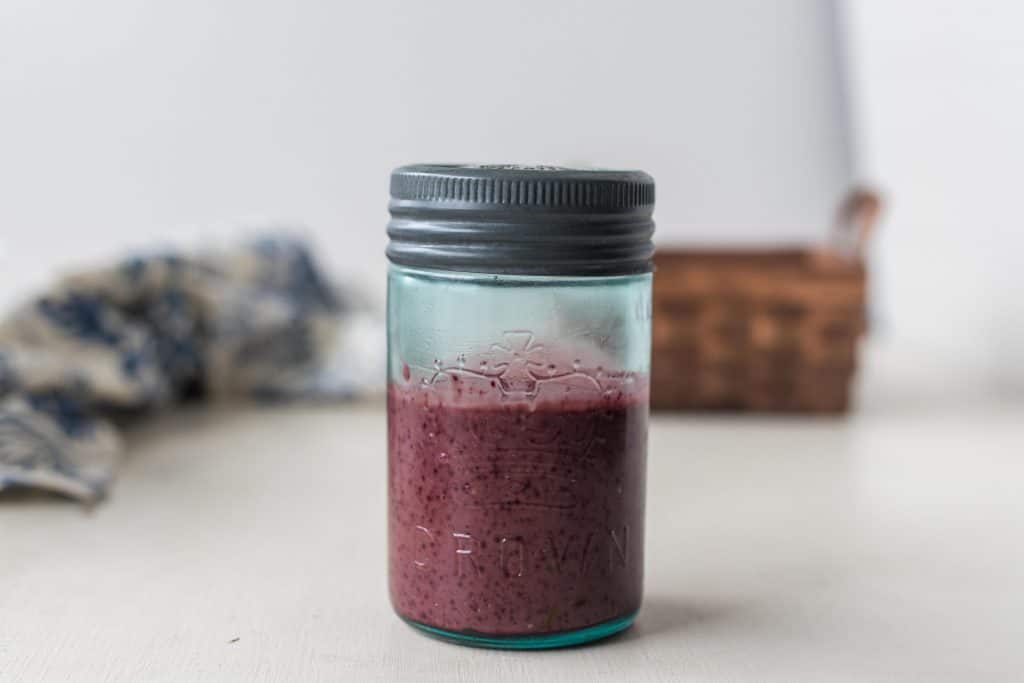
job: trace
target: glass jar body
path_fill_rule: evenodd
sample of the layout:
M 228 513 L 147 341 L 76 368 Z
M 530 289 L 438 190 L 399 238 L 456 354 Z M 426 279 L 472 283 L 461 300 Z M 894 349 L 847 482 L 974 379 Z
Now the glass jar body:
M 389 580 L 392 605 L 403 619 L 432 633 L 463 642 L 499 647 L 532 648 L 575 644 L 609 635 L 628 626 L 639 608 L 642 589 L 650 321 L 650 274 L 606 277 L 505 276 L 411 269 L 391 264 L 388 291 L 388 457 Z

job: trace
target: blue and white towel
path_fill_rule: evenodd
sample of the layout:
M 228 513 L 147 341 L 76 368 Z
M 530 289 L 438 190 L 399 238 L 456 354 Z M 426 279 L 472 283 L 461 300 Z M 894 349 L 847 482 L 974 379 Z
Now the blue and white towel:
M 339 339 L 348 327 L 371 318 L 327 283 L 304 244 L 285 237 L 252 242 L 232 251 L 194 255 L 164 254 L 132 259 L 110 268 L 72 275 L 0 321 L 0 488 L 37 488 L 61 493 L 87 502 L 102 498 L 110 488 L 121 448 L 116 424 L 186 399 L 230 395 L 262 398 L 345 397 L 365 391 L 376 378 L 366 373 L 384 356 L 382 338 L 341 351 Z

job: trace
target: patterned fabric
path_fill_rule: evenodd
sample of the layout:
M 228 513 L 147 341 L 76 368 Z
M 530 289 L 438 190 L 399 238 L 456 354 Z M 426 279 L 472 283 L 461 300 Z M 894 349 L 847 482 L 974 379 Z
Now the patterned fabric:
M 339 338 L 361 313 L 325 282 L 303 243 L 284 238 L 260 240 L 229 252 L 199 254 L 194 257 L 166 254 L 132 259 L 111 268 L 73 275 L 0 322 L 0 488 L 29 487 L 55 491 L 87 502 L 103 497 L 110 487 L 121 447 L 115 425 L 186 399 L 237 395 L 268 399 L 317 396 L 335 398 L 357 394 L 370 386 L 365 370 L 376 365 L 384 344 L 363 343 L 361 352 L 339 349 Z

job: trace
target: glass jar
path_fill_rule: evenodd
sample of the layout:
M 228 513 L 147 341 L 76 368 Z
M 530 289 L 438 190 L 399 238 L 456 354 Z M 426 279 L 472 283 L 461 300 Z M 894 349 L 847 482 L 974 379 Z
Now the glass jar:
M 394 609 L 407 622 L 433 634 L 464 643 L 522 649 L 572 645 L 608 636 L 630 626 L 640 606 L 642 588 L 650 320 L 650 265 L 654 181 L 641 172 L 583 171 L 545 167 L 409 166 L 392 175 L 388 305 L 388 461 L 390 594 Z

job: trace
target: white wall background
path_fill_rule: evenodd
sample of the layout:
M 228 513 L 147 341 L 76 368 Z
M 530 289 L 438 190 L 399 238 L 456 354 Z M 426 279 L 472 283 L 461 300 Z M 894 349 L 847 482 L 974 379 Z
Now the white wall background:
M 884 185 L 891 201 L 874 249 L 877 291 L 882 304 L 882 327 L 900 344 L 942 357 L 948 363 L 971 368 L 983 381 L 998 389 L 1024 396 L 1024 214 L 1021 202 L 1024 186 L 1024 4 L 1010 0 L 961 1 L 957 0 L 861 0 L 846 2 L 852 58 L 856 132 L 860 173 Z
M 660 241 L 809 241 L 823 234 L 836 199 L 854 176 L 878 183 L 891 203 L 874 249 L 878 333 L 974 369 L 994 384 L 1024 387 L 1024 239 L 1018 203 L 1024 120 L 1024 8 L 1013 0 L 840 1 L 852 51 L 854 147 L 850 140 L 832 3 L 828 0 L 590 1 L 386 0 L 358 3 L 317 0 L 184 0 L 143 3 L 126 0 L 1 0 L 0 5 L 0 306 L 53 278 L 54 269 L 169 242 L 186 245 L 234 236 L 243 219 L 279 219 L 304 223 L 329 265 L 381 293 L 388 170 L 407 161 L 578 162 L 645 168 L 658 179 Z
M 133 0 L 2 0 L 0 15 L 0 298 L 44 283 L 61 266 L 169 241 L 185 244 L 233 235 L 237 218 L 291 219 L 305 223 L 331 265 L 381 288 L 388 170 L 410 161 L 577 162 L 644 168 L 659 181 L 658 226 L 663 239 L 788 241 L 813 239 L 821 234 L 850 175 L 840 85 L 835 75 L 832 4 L 815 0 L 687 2 L 599 0 L 580 1 L 396 0 L 350 3 L 329 0 L 183 0 L 141 3 Z

